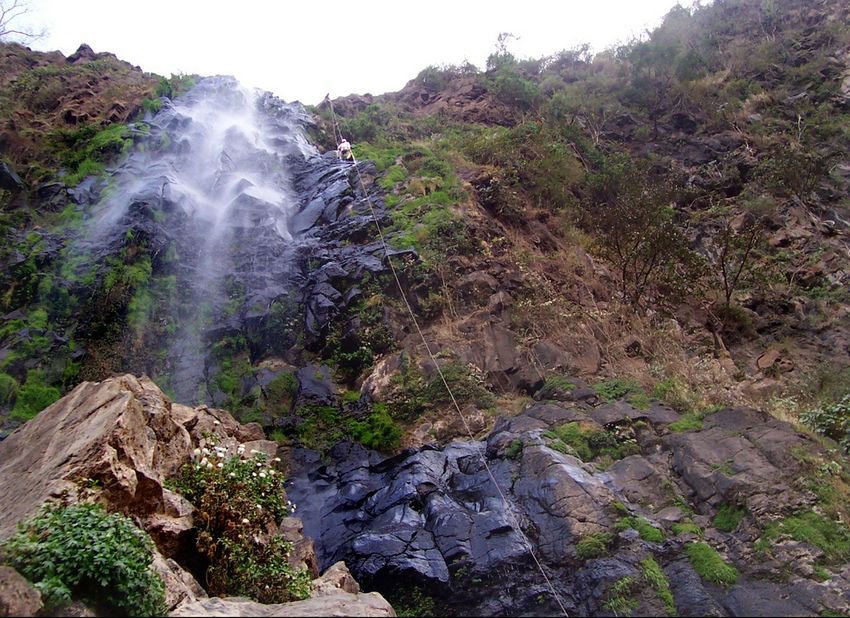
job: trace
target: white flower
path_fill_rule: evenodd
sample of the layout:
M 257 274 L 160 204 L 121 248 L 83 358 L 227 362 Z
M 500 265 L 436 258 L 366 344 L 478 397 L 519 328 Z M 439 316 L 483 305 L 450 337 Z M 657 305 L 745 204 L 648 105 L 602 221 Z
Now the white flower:
M 210 454 L 210 450 L 205 447 L 202 450 L 203 454 L 208 455 Z
M 210 462 L 207 463 L 207 468 L 209 469 L 213 469 L 214 467 L 212 463 Z
M 243 518 L 242 521 L 243 524 L 248 524 L 250 523 L 248 519 L 247 518 Z
M 244 444 L 240 444 L 237 449 L 237 453 L 241 455 L 242 454 L 245 452 L 245 448 Z
M 262 506 L 259 504 L 256 505 L 258 510 L 262 510 Z
M 219 462 L 217 465 L 217 468 L 222 469 L 224 465 L 223 462 Z
M 230 478 L 235 478 L 236 476 L 236 474 L 232 472 L 229 475 Z
M 262 471 L 259 473 L 259 477 L 262 478 L 266 478 L 266 473 Z
M 193 451 L 193 457 L 199 457 L 201 453 L 201 452 L 200 448 L 195 448 Z
M 207 465 L 208 461 L 207 457 L 205 457 L 200 461 L 201 466 L 203 466 Z
M 257 477 L 257 473 L 255 472 L 253 473 L 252 474 L 253 477 Z
M 215 425 L 220 425 L 221 423 L 218 419 L 214 419 L 214 421 L 213 421 Z
M 262 462 L 257 462 L 256 466 L 258 467 L 262 467 Z
M 281 458 L 280 457 L 276 457 L 272 460 L 275 462 L 281 462 Z

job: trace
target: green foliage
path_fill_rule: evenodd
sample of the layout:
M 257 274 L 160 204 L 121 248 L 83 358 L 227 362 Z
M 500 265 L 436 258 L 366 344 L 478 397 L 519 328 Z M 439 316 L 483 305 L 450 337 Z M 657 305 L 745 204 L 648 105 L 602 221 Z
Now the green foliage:
M 593 386 L 594 390 L 599 397 L 605 401 L 609 402 L 624 399 L 635 408 L 643 410 L 648 409 L 650 402 L 648 397 L 640 384 L 633 380 L 629 379 L 612 378 L 598 383 Z
M 621 517 L 616 523 L 614 529 L 618 531 L 629 529 L 633 529 L 637 531 L 642 539 L 650 542 L 659 543 L 664 540 L 664 533 L 659 529 L 655 527 L 646 519 L 642 517 Z
M 423 618 L 440 615 L 435 611 L 436 603 L 434 598 L 418 587 L 407 588 L 398 586 L 394 586 L 392 590 L 388 590 L 385 595 L 395 611 L 397 616 L 401 617 L 418 618 Z
M 614 582 L 608 590 L 606 595 L 607 599 L 603 604 L 603 607 L 618 616 L 630 616 L 633 611 L 638 607 L 639 603 L 635 596 L 637 592 L 638 581 L 634 577 L 626 576 Z
M 676 616 L 676 609 L 668 578 L 664 573 L 659 565 L 651 555 L 639 563 L 642 573 L 643 579 L 653 587 L 662 601 L 669 616 Z
M 723 560 L 716 550 L 706 543 L 700 542 L 686 544 L 685 551 L 694 569 L 701 578 L 708 582 L 728 587 L 734 584 L 739 575 L 737 569 Z
M 267 384 L 263 390 L 263 408 L 268 411 L 274 416 L 278 416 L 282 414 L 290 411 L 293 402 L 297 394 L 299 386 L 298 381 L 295 375 L 289 372 L 283 372 Z
M 398 447 L 402 431 L 389 414 L 386 404 L 376 403 L 366 421 L 360 421 L 352 420 L 348 421 L 348 431 L 353 438 L 368 448 L 383 451 L 391 451 Z
M 534 397 L 544 399 L 549 399 L 556 398 L 565 394 L 573 391 L 576 387 L 574 383 L 564 376 L 553 374 L 549 374 L 545 379 L 542 387 Z
M 755 545 L 757 550 L 766 551 L 781 535 L 787 535 L 797 541 L 807 543 L 818 548 L 824 552 L 824 559 L 829 563 L 842 563 L 850 560 L 850 530 L 846 526 L 813 511 L 806 511 L 769 524 Z
M 580 561 L 584 561 L 601 557 L 607 554 L 610 546 L 613 541 L 613 536 L 609 533 L 603 531 L 598 533 L 593 533 L 582 536 L 576 546 L 576 558 Z
M 639 453 L 640 449 L 634 440 L 621 440 L 616 433 L 597 429 L 591 426 L 584 426 L 577 422 L 571 422 L 551 429 L 542 435 L 550 440 L 550 447 L 563 453 L 573 455 L 584 461 L 590 461 L 602 457 L 609 457 L 614 461 L 633 454 Z
M 483 379 L 472 366 L 458 361 L 449 361 L 441 365 L 442 374 L 449 386 L 458 404 L 474 403 L 480 409 L 491 408 L 495 403 L 495 399 L 492 393 L 485 387 Z M 446 405 L 452 403 L 450 396 L 441 378 L 437 376 L 426 385 L 422 393 L 423 399 L 433 405 Z
M 724 532 L 733 532 L 747 513 L 746 509 L 737 505 L 731 504 L 721 504 L 713 520 L 713 526 L 717 529 Z
M 19 384 L 15 378 L 5 373 L 0 373 L 0 405 L 5 405 L 14 403 L 19 390 Z
M 691 521 L 685 521 L 672 524 L 671 529 L 675 535 L 692 534 L 702 537 L 703 533 L 702 529 L 698 525 Z
M 156 97 L 165 97 L 173 99 L 188 91 L 195 85 L 197 76 L 180 73 L 176 74 L 172 74 L 170 78 L 160 77 L 156 89 Z
M 677 433 L 692 431 L 697 431 L 703 429 L 703 421 L 702 416 L 698 413 L 691 412 L 683 415 L 678 419 L 668 425 L 668 429 L 672 432 Z
M 522 453 L 524 446 L 522 439 L 516 438 L 511 442 L 506 451 L 505 455 L 508 459 L 515 460 L 519 458 Z
M 846 394 L 838 402 L 826 403 L 806 411 L 800 414 L 800 421 L 812 429 L 838 442 L 844 452 L 850 455 L 850 394 Z
M 19 526 L 17 534 L 3 544 L 2 550 L 6 560 L 42 592 L 47 608 L 54 608 L 68 602 L 73 598 L 82 598 L 107 607 L 123 615 L 138 616 L 166 615 L 164 583 L 152 569 L 154 544 L 146 533 L 135 527 L 130 519 L 118 514 L 107 514 L 100 506 L 82 504 L 64 507 L 46 506 L 31 520 Z
M 96 125 L 87 125 L 74 129 L 60 129 L 53 132 L 49 138 L 53 151 L 67 171 L 64 181 L 70 186 L 75 186 L 85 177 L 102 173 L 106 163 L 129 150 L 133 143 L 128 127 L 121 124 L 114 124 L 100 130 Z
M 32 369 L 27 371 L 27 378 L 23 386 L 19 388 L 13 409 L 10 417 L 19 421 L 28 421 L 61 397 L 61 392 L 56 388 L 45 383 L 43 371 Z
M 196 506 L 199 529 L 196 543 L 199 554 L 207 560 L 206 579 L 209 593 L 222 596 L 246 596 L 263 603 L 281 603 L 304 598 L 309 594 L 310 577 L 308 571 L 295 569 L 287 562 L 292 545 L 278 536 L 268 537 L 268 530 L 292 512 L 292 506 L 286 499 L 283 476 L 268 463 L 264 455 L 247 458 L 240 455 L 227 457 L 224 448 L 215 448 L 197 452 L 194 461 L 184 466 L 176 483 L 182 494 Z

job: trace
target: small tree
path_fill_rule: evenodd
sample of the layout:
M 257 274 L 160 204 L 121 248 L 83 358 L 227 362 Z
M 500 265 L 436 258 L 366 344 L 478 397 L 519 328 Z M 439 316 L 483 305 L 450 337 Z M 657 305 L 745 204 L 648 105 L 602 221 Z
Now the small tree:
M 46 33 L 46 30 L 36 31 L 29 27 L 22 25 L 20 19 L 30 12 L 29 3 L 23 0 L 0 0 L 0 41 L 6 41 L 13 38 L 17 38 L 25 42 L 31 42 L 44 37 Z
M 668 293 L 684 292 L 691 281 L 696 279 L 692 270 L 697 265 L 688 249 L 686 239 L 675 219 L 674 201 L 676 190 L 669 178 L 654 178 L 648 170 L 639 168 L 626 155 L 605 160 L 601 169 L 589 177 L 589 201 L 584 208 L 585 226 L 594 234 L 597 251 L 614 265 L 618 273 L 620 290 L 624 300 L 637 308 L 650 288 Z
M 764 229 L 763 218 L 749 214 L 744 216 L 742 221 L 735 221 L 728 215 L 723 218 L 713 240 L 715 250 L 710 259 L 714 270 L 718 275 L 722 282 L 724 294 L 724 305 L 728 310 L 733 295 L 742 282 L 743 275 L 750 269 L 755 250 L 764 240 Z

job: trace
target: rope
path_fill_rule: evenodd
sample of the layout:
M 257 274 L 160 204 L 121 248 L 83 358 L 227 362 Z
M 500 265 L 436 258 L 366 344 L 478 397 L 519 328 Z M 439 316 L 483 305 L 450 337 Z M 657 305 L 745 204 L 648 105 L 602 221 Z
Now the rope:
M 367 203 L 381 242 L 387 261 L 401 297 L 413 324 L 446 390 L 471 442 L 477 444 L 475 437 L 446 379 L 444 374 L 423 333 L 413 310 L 408 301 L 402 285 L 392 261 L 384 233 L 367 191 L 356 159 L 352 150 L 351 156 L 361 189 Z M 564 616 L 570 618 L 559 595 L 536 555 L 530 540 L 520 526 L 519 519 L 505 494 L 499 485 L 486 459 L 484 452 L 479 445 L 477 450 L 487 474 L 495 487 L 516 529 L 527 543 L 530 555 Z M 336 120 L 332 103 L 328 97 L 334 126 L 336 129 Z

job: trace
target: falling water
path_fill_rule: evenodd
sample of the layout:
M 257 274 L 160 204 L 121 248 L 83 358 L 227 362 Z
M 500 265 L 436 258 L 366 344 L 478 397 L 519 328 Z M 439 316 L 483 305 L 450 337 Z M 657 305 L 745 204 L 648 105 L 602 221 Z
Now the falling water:
M 187 95 L 174 102 L 165 101 L 162 109 L 149 122 L 149 134 L 138 141 L 127 159 L 116 169 L 100 203 L 92 212 L 94 223 L 86 242 L 100 246 L 138 226 L 147 211 L 153 211 L 153 224 L 168 224 L 164 231 L 179 262 L 174 300 L 175 324 L 167 354 L 173 392 L 178 401 L 205 400 L 206 329 L 224 324 L 235 314 L 261 310 L 286 291 L 287 272 L 294 245 L 289 222 L 299 203 L 293 191 L 290 162 L 317 154 L 305 138 L 303 127 L 308 115 L 299 104 L 286 104 L 267 93 L 246 89 L 231 77 L 214 77 L 201 80 Z M 162 238 L 163 229 L 151 235 Z

